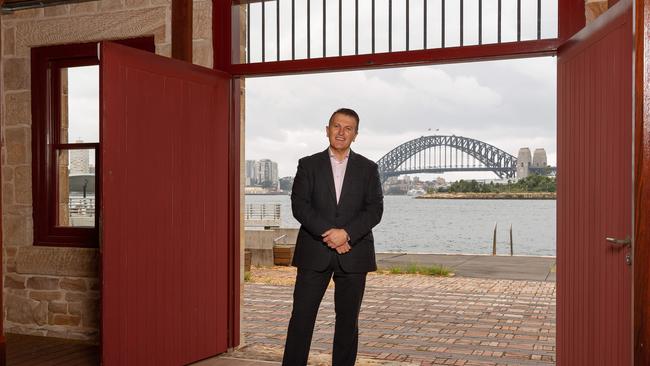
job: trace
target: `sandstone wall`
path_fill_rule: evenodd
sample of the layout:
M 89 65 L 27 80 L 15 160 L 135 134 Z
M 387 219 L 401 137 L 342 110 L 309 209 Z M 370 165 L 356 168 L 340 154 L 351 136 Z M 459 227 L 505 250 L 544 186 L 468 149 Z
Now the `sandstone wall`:
M 18 11 L 7 15 L 1 15 L 0 30 L 2 42 L 0 69 L 2 80 L 0 88 L 2 147 L 1 153 L 2 173 L 2 206 L 5 332 L 9 332 L 92 340 L 98 340 L 98 306 L 99 302 L 98 263 L 99 258 L 97 249 L 33 247 L 31 152 L 30 48 L 37 46 L 86 42 L 154 35 L 157 54 L 167 56 L 171 55 L 171 0 L 103 0 L 97 1 Z M 193 62 L 212 68 L 212 2 L 208 0 L 194 1 Z

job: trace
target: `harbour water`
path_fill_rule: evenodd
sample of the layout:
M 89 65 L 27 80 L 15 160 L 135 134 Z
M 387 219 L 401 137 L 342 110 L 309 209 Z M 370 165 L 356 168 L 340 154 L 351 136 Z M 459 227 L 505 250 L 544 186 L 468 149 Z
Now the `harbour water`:
M 384 196 L 384 213 L 382 221 L 374 230 L 376 250 L 382 252 L 491 254 L 494 225 L 497 223 L 497 254 L 509 254 L 509 228 L 512 224 L 514 255 L 556 256 L 556 200 L 459 200 L 417 199 L 407 196 Z M 291 215 L 290 197 L 285 195 L 246 195 L 246 203 L 280 203 L 282 227 L 296 228 L 300 225 Z

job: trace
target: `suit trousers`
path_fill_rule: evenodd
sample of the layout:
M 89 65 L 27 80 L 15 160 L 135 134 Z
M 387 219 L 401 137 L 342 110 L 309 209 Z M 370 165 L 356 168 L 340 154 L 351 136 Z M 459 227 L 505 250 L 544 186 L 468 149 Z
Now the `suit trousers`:
M 324 272 L 298 268 L 293 298 L 293 308 L 287 334 L 282 366 L 305 366 L 307 362 L 315 323 L 320 304 L 332 276 L 335 284 L 334 299 L 336 318 L 333 345 L 332 366 L 353 366 L 356 360 L 358 345 L 358 319 L 365 287 L 367 273 L 345 273 L 340 266 L 338 253 L 332 252 L 332 258 L 329 266 Z

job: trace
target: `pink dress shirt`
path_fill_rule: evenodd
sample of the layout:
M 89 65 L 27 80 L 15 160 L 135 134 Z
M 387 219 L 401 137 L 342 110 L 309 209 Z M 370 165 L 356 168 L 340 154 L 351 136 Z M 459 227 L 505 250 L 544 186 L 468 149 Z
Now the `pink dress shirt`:
M 337 204 L 338 204 L 340 196 L 345 174 L 349 156 L 350 150 L 347 151 L 345 157 L 342 161 L 337 160 L 330 147 L 329 151 L 332 170 L 333 175 L 336 194 Z

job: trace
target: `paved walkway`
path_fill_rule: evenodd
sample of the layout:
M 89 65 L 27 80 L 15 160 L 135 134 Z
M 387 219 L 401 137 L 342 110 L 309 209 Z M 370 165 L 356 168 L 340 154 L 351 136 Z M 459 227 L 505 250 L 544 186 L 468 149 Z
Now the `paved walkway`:
M 409 275 L 369 274 L 360 320 L 360 344 L 358 365 L 492 365 L 555 365 L 555 282 L 548 281 L 511 280 L 454 276 L 449 278 Z M 204 361 L 200 366 L 236 366 L 273 365 L 249 360 L 280 361 L 292 302 L 292 285 L 296 270 L 292 268 L 276 267 L 272 269 L 253 269 L 252 281 L 245 284 L 243 323 L 244 347 L 219 359 Z M 324 298 L 317 321 L 309 364 L 316 365 L 329 365 L 335 315 L 333 309 L 333 289 L 329 288 Z

